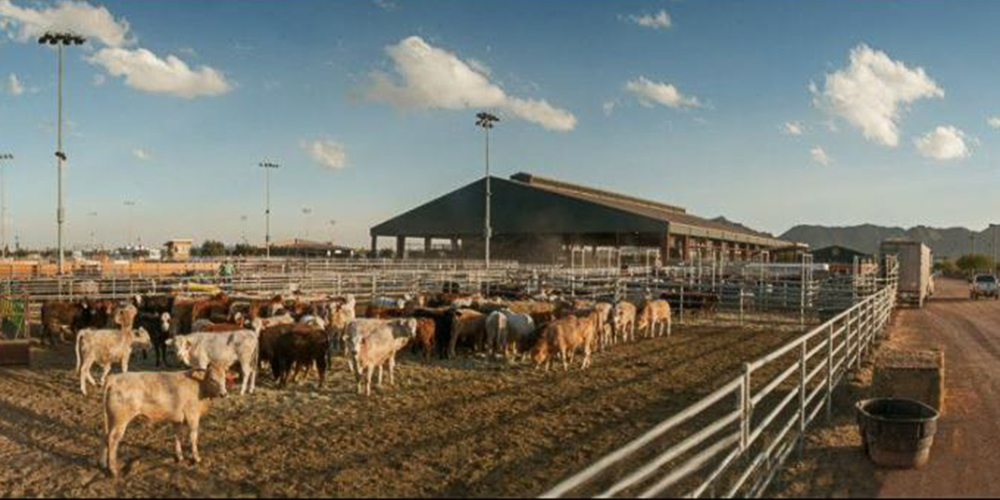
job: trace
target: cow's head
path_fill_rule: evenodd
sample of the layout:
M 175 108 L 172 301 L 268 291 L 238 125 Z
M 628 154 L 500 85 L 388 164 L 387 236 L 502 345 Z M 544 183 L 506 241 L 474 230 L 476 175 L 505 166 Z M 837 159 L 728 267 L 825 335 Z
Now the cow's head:
M 166 345 L 173 345 L 176 351 L 177 357 L 186 365 L 190 366 L 190 359 L 191 341 L 185 336 L 177 336 L 167 340 Z
M 170 324 L 171 316 L 169 312 L 165 312 L 160 315 L 160 324 L 161 332 L 166 333 L 170 331 Z
M 127 306 L 118 308 L 115 312 L 114 316 L 114 320 L 117 325 L 124 328 L 131 328 L 138 311 L 134 305 L 128 304 Z
M 189 372 L 189 376 L 199 383 L 199 399 L 204 399 L 226 397 L 228 393 L 226 386 L 226 368 L 224 365 L 211 362 L 206 370 L 196 369 Z
M 143 327 L 139 327 L 139 328 L 133 331 L 133 345 L 142 349 L 146 349 L 152 346 L 151 338 L 148 332 Z

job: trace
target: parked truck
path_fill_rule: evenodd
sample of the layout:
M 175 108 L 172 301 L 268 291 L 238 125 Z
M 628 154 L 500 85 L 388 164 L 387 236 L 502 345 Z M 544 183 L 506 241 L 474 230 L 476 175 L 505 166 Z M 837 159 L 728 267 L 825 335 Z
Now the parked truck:
M 883 255 L 896 255 L 898 266 L 897 299 L 899 302 L 912 304 L 918 307 L 922 307 L 927 297 L 933 294 L 932 257 L 930 249 L 921 242 L 901 239 L 891 239 L 882 241 L 879 252 Z

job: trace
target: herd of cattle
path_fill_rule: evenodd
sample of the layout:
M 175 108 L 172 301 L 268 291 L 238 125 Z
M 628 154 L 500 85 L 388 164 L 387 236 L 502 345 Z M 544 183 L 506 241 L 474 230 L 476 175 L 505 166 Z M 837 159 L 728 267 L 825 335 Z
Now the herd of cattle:
M 51 343 L 75 336 L 76 370 L 81 390 L 86 396 L 88 384 L 102 387 L 106 445 L 101 455 L 102 465 L 118 477 L 117 447 L 128 423 L 139 415 L 176 424 L 176 459 L 183 460 L 181 431 L 187 427 L 194 462 L 201 461 L 197 448 L 198 423 L 211 399 L 228 395 L 227 386 L 239 373 L 241 394 L 254 392 L 259 369 L 266 364 L 279 388 L 308 376 L 315 369 L 321 387 L 332 360 L 340 356 L 355 376 L 357 393 L 370 396 L 373 375 L 377 370 L 379 387 L 386 367 L 393 385 L 396 353 L 408 348 L 428 362 L 433 355 L 451 359 L 461 350 L 513 362 L 527 358 L 547 370 L 556 358 L 567 371 L 578 351 L 583 353 L 581 368 L 589 367 L 592 353 L 635 339 L 637 334 L 651 337 L 671 334 L 671 307 L 667 300 L 651 298 L 640 304 L 580 301 L 542 296 L 507 299 L 444 293 L 398 299 L 378 298 L 361 309 L 353 297 L 239 298 L 222 293 L 208 298 L 167 295 L 136 296 L 123 303 L 94 300 L 46 302 L 42 308 L 43 339 Z M 187 371 L 127 372 L 132 351 L 153 351 L 156 367 L 171 365 L 170 349 Z M 91 369 L 95 363 L 104 370 L 99 384 L 92 378 Z M 122 373 L 108 376 L 114 363 L 120 364 Z

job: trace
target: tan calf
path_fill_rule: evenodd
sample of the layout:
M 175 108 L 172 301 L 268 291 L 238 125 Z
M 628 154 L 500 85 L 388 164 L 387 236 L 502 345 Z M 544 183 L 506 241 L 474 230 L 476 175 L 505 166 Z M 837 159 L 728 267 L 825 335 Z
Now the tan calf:
M 182 431 L 186 425 L 189 435 L 193 460 L 196 464 L 201 461 L 197 446 L 199 423 L 202 416 L 208 411 L 211 398 L 226 396 L 225 366 L 213 363 L 207 370 L 194 370 L 186 372 L 144 372 L 111 375 L 108 380 L 103 395 L 105 444 L 101 452 L 101 463 L 116 478 L 119 474 L 117 449 L 129 423 L 137 416 L 143 416 L 152 422 L 172 422 L 175 427 L 175 450 L 177 462 L 183 461 L 182 442 Z
M 537 343 L 532 350 L 531 355 L 537 367 L 544 364 L 547 371 L 550 366 L 552 357 L 558 354 L 566 372 L 576 350 L 582 348 L 584 352 L 584 358 L 580 369 L 586 369 L 590 364 L 590 357 L 596 340 L 597 324 L 596 314 L 592 314 L 585 317 L 570 316 L 556 320 L 548 324 L 542 332 Z
M 662 336 L 665 328 L 667 337 L 671 332 L 671 312 L 669 304 L 666 300 L 653 300 L 646 303 L 639 315 L 637 323 L 637 330 L 646 332 L 646 337 L 653 337 Z
M 634 340 L 635 335 L 636 309 L 635 305 L 626 301 L 615 303 L 612 314 L 612 320 L 613 332 L 612 343 L 623 342 Z

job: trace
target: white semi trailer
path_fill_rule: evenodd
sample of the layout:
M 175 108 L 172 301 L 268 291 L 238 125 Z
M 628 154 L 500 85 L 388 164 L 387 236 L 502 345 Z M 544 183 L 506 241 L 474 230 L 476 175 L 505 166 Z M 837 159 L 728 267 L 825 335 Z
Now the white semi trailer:
M 890 239 L 882 242 L 880 246 L 880 254 L 885 255 L 896 255 L 899 267 L 898 272 L 897 297 L 899 302 L 912 304 L 918 307 L 922 307 L 927 297 L 933 293 L 932 260 L 931 250 L 923 242 L 897 239 Z

